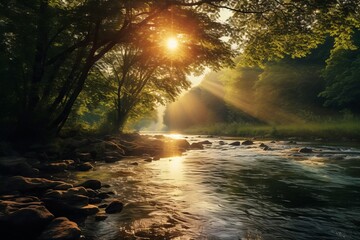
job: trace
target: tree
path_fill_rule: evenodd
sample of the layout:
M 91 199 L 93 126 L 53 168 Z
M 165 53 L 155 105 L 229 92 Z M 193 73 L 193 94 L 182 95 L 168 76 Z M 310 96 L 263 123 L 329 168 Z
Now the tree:
M 94 64 L 115 46 L 119 44 L 127 44 L 135 41 L 144 33 L 160 33 L 156 25 L 156 20 L 172 14 L 172 6 L 181 5 L 189 9 L 187 14 L 191 14 L 190 20 L 203 24 L 213 23 L 205 14 L 195 11 L 192 5 L 200 5 L 204 3 L 189 4 L 184 1 L 128 1 L 102 0 L 78 1 L 34 0 L 30 2 L 21 0 L 1 2 L 1 47 L 2 57 L 1 62 L 5 62 L 5 66 L 1 68 L 5 89 L 4 91 L 13 93 L 2 97 L 1 102 L 5 102 L 9 107 L 10 111 L 6 111 L 0 116 L 4 129 L 15 129 L 19 135 L 36 136 L 46 135 L 59 131 L 66 121 L 76 100 L 84 87 L 87 78 Z M 192 51 L 194 58 L 200 57 L 203 61 L 212 61 L 216 59 L 218 63 L 228 60 L 225 56 L 230 53 L 224 48 L 226 44 L 217 39 L 223 28 L 213 26 L 212 35 L 195 36 L 196 41 L 207 43 L 209 38 L 217 41 L 215 45 L 206 46 L 199 44 Z M 196 54 L 197 49 L 214 47 L 219 55 L 212 55 L 213 59 Z
M 325 99 L 325 106 L 329 106 L 334 107 L 339 110 L 347 109 L 355 113 L 359 113 L 360 105 L 359 101 L 360 95 L 360 50 L 358 49 L 353 50 L 345 49 L 340 47 L 332 51 L 331 56 L 328 60 L 326 68 L 323 72 L 323 76 L 326 81 L 326 88 L 319 95 Z M 358 32 L 355 44 L 356 48 L 360 46 L 359 32 Z

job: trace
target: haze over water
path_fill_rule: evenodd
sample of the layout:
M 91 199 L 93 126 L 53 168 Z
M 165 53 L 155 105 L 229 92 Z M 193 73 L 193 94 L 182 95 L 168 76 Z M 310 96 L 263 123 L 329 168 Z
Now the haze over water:
M 327 239 L 360 239 L 360 149 L 355 147 L 330 146 L 323 144 L 304 143 L 290 144 L 283 142 L 265 142 L 272 150 L 267 152 L 259 148 L 260 140 L 251 146 L 229 146 L 234 140 L 223 140 L 226 145 L 219 145 L 220 138 L 202 138 L 190 136 L 186 139 L 190 142 L 209 140 L 213 144 L 205 146 L 205 150 L 191 150 L 178 157 L 164 158 L 157 161 L 146 162 L 142 159 L 126 159 L 116 163 L 100 165 L 96 171 L 91 173 L 79 173 L 75 178 L 80 179 L 95 178 L 110 184 L 126 205 L 121 213 L 112 215 L 103 222 L 95 222 L 90 218 L 84 224 L 85 228 L 84 233 L 90 239 L 108 240 L 117 239 Z M 305 146 L 312 147 L 315 152 L 310 154 L 297 153 L 297 149 Z M 179 134 L 173 137 L 184 137 Z M 132 165 L 135 161 L 140 165 Z

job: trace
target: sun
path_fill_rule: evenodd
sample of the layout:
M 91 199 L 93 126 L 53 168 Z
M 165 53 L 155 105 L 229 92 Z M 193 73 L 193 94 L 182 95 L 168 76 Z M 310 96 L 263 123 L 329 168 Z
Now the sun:
M 177 49 L 178 47 L 178 42 L 176 38 L 172 37 L 171 37 L 167 39 L 166 44 L 166 45 L 168 49 L 173 51 Z

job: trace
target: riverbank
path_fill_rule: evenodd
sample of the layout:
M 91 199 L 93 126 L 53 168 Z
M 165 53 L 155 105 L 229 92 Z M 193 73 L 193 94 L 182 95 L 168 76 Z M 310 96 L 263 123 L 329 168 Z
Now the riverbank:
M 111 186 L 96 179 L 92 179 L 82 182 L 75 182 L 67 177 L 73 172 L 90 172 L 96 170 L 98 163 L 113 163 L 132 156 L 137 156 L 138 161 L 150 162 L 165 157 L 178 155 L 192 147 L 187 141 L 167 138 L 163 136 L 145 136 L 137 134 L 124 134 L 100 137 L 78 137 L 57 139 L 49 144 L 35 144 L 24 147 L 21 151 L 14 150 L 5 142 L 1 143 L 0 160 L 0 225 L 1 239 L 33 240 L 50 240 L 59 239 L 76 240 L 84 238 L 78 225 L 88 217 L 93 217 L 97 221 L 106 220 L 108 214 L 120 212 L 123 206 L 116 193 L 112 191 Z M 139 163 L 135 161 L 130 164 L 136 165 Z
M 186 134 L 212 135 L 223 136 L 246 137 L 248 138 L 273 139 L 284 139 L 295 138 L 299 140 L 311 140 L 334 141 L 349 141 L 360 142 L 360 122 L 356 121 L 341 121 L 343 122 L 318 123 L 314 123 L 287 125 L 254 125 L 234 123 L 226 124 L 228 123 L 220 123 L 190 128 L 182 131 Z

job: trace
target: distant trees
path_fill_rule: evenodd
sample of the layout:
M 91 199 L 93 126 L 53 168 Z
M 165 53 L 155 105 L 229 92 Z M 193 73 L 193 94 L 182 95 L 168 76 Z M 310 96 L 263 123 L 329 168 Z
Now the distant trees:
M 360 113 L 360 48 L 360 34 L 357 32 L 356 44 L 355 42 L 356 49 L 352 50 L 338 48 L 333 51 L 322 76 L 326 79 L 326 88 L 319 95 L 325 99 L 325 105 L 339 109 L 345 109 L 353 112 L 354 113 Z

